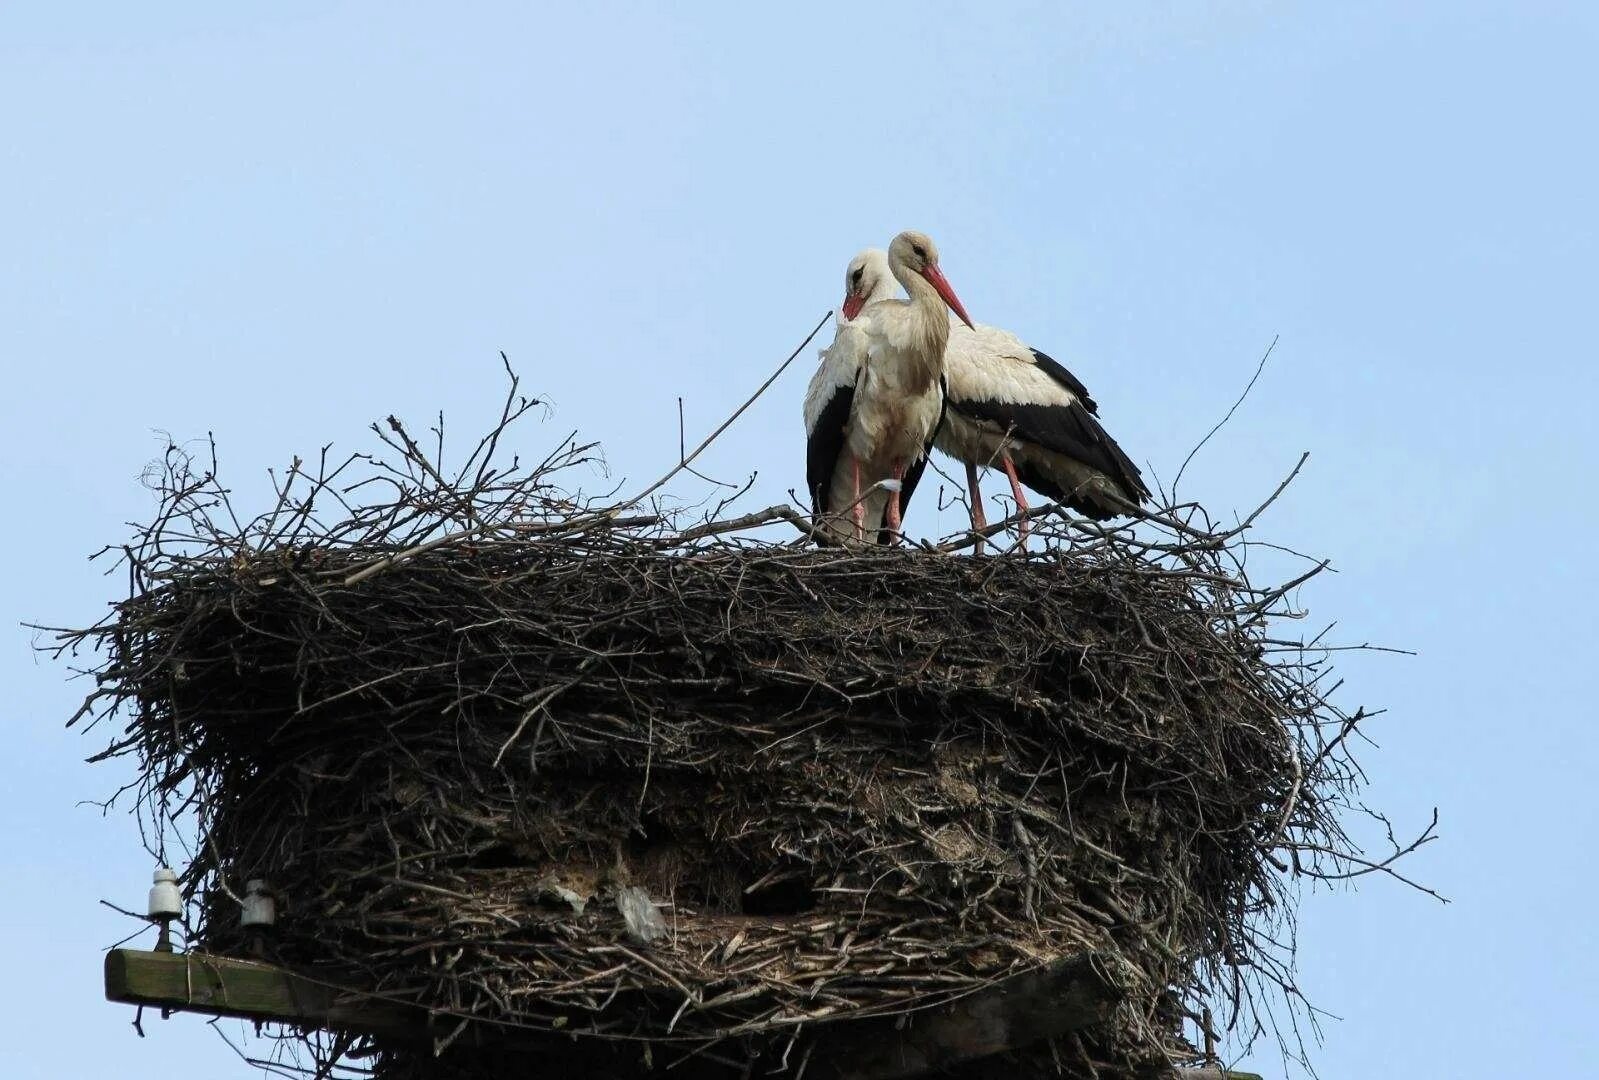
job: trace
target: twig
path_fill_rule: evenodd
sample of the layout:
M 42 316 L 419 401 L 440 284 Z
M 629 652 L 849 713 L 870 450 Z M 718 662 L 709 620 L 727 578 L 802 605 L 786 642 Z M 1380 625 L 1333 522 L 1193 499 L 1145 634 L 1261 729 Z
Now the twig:
M 1279 339 L 1276 335 L 1261 358 L 1254 373 L 1237 399 L 1222 418 L 1188 453 L 1178 471 L 1171 488 L 1173 501 L 1176 500 L 1178 486 L 1187 467 L 1201 448 L 1228 422 L 1236 410 L 1245 400 L 1260 376 Z
M 533 716 L 541 714 L 547 715 L 548 706 L 558 697 L 581 682 L 584 674 L 594 661 L 591 658 L 580 663 L 577 675 L 544 693 L 524 712 L 515 728 L 500 747 L 493 760 L 492 767 L 497 768 L 505 754 L 517 741 Z M 530 755 L 536 754 L 538 742 L 537 732 Z M 543 719 L 541 716 L 540 731 L 542 731 Z
M 753 528 L 780 520 L 790 523 L 806 537 L 815 537 L 816 531 L 812 521 L 786 504 L 777 504 L 756 512 L 729 519 L 704 523 L 661 538 L 655 543 L 664 547 L 674 547 L 711 536 L 727 534 Z
M 634 506 L 661 488 L 689 465 L 760 397 L 810 343 L 834 313 L 830 309 L 800 344 L 756 390 L 753 394 L 699 444 L 693 452 L 682 458 L 680 462 L 659 479 L 631 499 L 612 508 L 611 512 L 618 513 Z

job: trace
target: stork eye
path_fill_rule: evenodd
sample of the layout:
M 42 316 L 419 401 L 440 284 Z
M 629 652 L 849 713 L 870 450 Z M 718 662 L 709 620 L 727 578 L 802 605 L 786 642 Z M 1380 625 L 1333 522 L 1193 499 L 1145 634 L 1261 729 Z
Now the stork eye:
M 862 278 L 863 270 L 857 267 L 852 274 L 852 281 L 858 284 Z
M 925 260 L 927 258 L 927 254 L 924 248 L 920 245 L 913 245 L 913 251 L 917 257 Z

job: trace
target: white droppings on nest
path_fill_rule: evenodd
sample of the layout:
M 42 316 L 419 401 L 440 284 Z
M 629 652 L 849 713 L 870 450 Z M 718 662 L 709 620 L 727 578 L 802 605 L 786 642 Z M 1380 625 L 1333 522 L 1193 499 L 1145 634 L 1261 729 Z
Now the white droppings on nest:
M 628 936 L 636 942 L 646 944 L 653 942 L 667 934 L 668 928 L 659 910 L 645 890 L 637 886 L 625 886 L 617 890 L 616 906 L 623 919 Z

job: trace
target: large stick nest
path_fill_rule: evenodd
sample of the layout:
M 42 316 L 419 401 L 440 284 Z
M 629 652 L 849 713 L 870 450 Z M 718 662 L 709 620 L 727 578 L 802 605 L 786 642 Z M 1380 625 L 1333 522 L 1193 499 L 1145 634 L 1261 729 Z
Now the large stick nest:
M 108 621 L 66 639 L 103 657 L 85 714 L 122 725 L 103 757 L 131 757 L 148 847 L 165 862 L 173 837 L 189 843 L 190 947 L 240 956 L 257 944 L 238 925 L 246 880 L 266 879 L 281 909 L 267 955 L 315 978 L 435 1010 L 437 1047 L 471 1029 L 436 1061 L 401 1044 L 340 1042 L 390 1077 L 482 1068 L 495 1034 L 561 1032 L 567 1050 L 664 1065 L 694 1052 L 694 1069 L 743 1068 L 758 1051 L 797 1069 L 806 1039 L 840 1018 L 914 1012 L 1074 955 L 1096 952 L 1122 1001 L 1112 1019 L 1049 1049 L 1043 1060 L 1132 1075 L 1195 1059 L 1207 1024 L 1260 1027 L 1265 984 L 1294 993 L 1287 884 L 1297 873 L 1338 877 L 1367 867 L 1338 824 L 1357 777 L 1344 742 L 1358 721 L 1323 696 L 1325 654 L 1284 642 L 1290 590 L 1252 586 L 1240 568 L 1245 533 L 1186 528 L 1107 529 L 1050 512 L 1035 520 L 1035 549 L 974 558 L 968 538 L 878 552 L 752 540 L 746 526 L 805 522 L 786 508 L 686 528 L 680 517 L 563 494 L 558 474 L 588 460 L 571 442 L 532 468 L 492 464 L 500 434 L 530 403 L 521 401 L 453 474 L 391 419 L 387 455 L 291 469 L 272 511 L 240 524 L 214 472 L 173 448 L 157 476 L 161 512 L 125 549 L 132 590 Z

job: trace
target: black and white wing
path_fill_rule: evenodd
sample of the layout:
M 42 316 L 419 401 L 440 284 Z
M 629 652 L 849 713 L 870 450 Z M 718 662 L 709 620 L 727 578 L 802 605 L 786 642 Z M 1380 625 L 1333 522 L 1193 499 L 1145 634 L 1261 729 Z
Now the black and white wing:
M 1082 382 L 1047 354 L 1030 347 L 1010 332 L 982 325 L 975 330 L 952 334 L 945 364 L 950 384 L 950 409 L 980 430 L 1002 432 L 1021 449 L 1035 449 L 1087 467 L 1111 481 L 1127 501 L 1137 504 L 1150 495 L 1137 467 L 1100 424 L 1097 407 Z M 1013 458 L 1021 482 L 1048 496 L 1078 504 L 1071 496 L 1078 485 L 1053 475 L 1046 456 L 1019 451 Z M 1105 507 L 1077 507 L 1098 517 Z
M 814 516 L 819 517 L 832 511 L 830 499 L 835 471 L 842 457 L 854 401 L 856 385 L 862 372 L 866 354 L 864 337 L 847 324 L 841 324 L 832 345 L 821 353 L 821 361 L 810 382 L 804 402 L 804 420 L 807 437 L 807 488 Z

